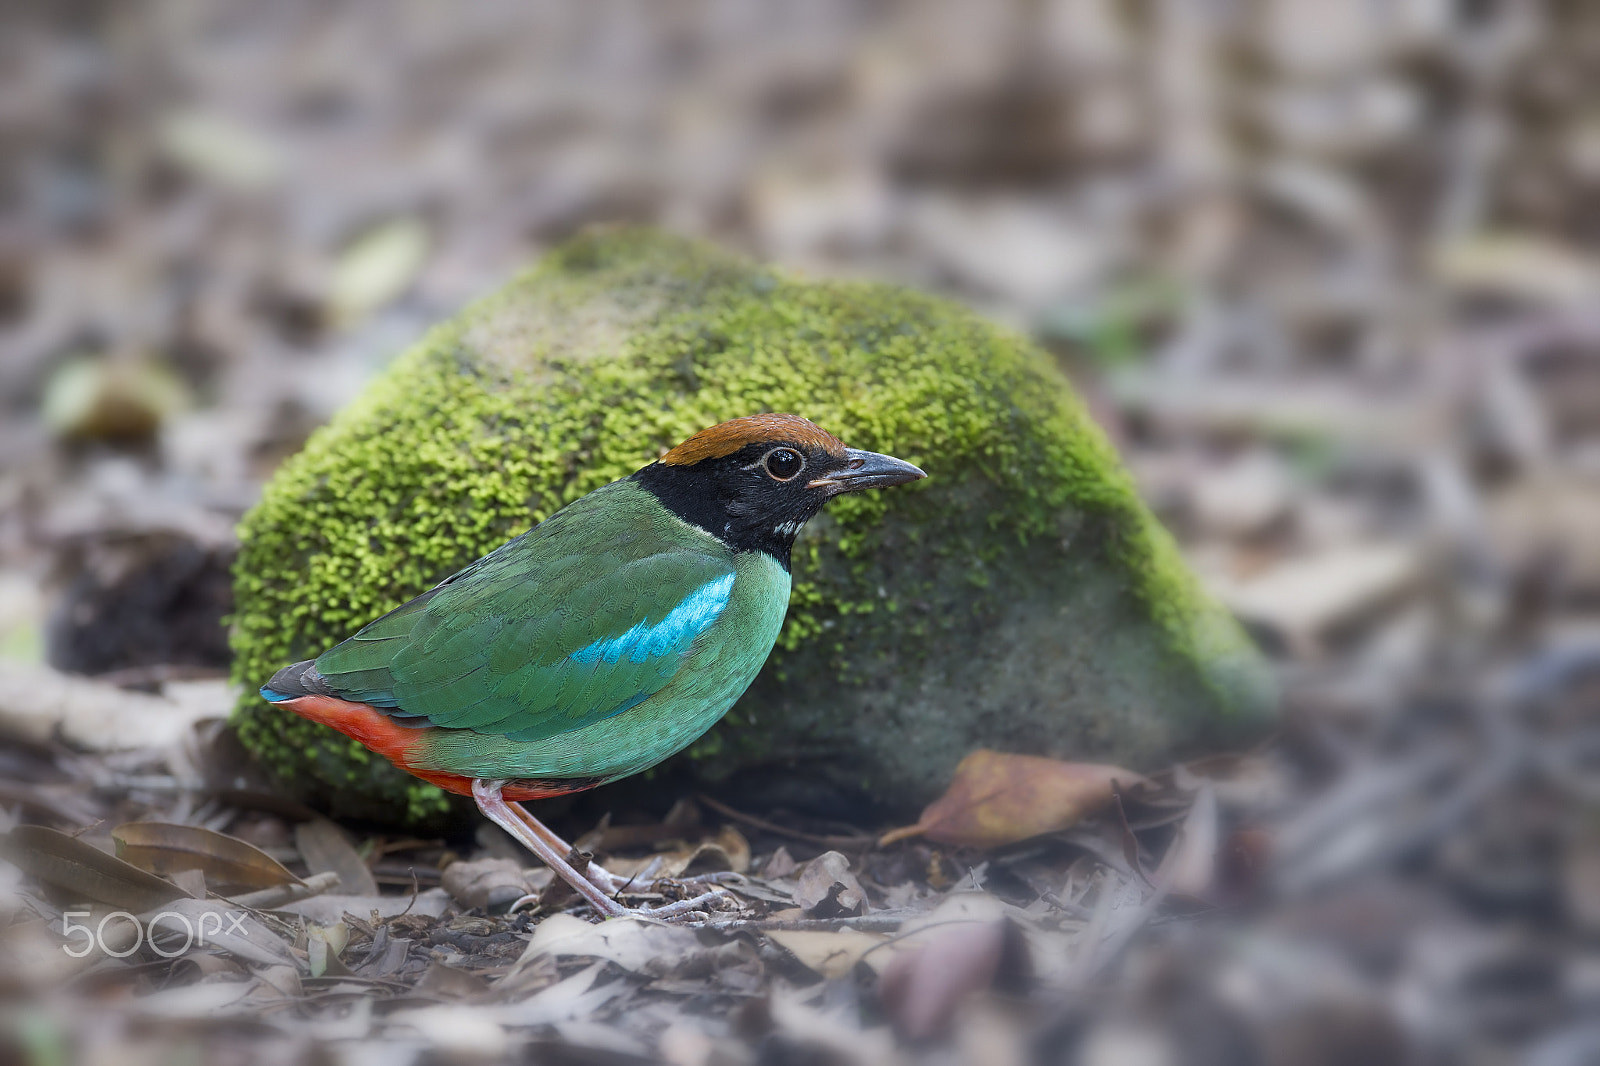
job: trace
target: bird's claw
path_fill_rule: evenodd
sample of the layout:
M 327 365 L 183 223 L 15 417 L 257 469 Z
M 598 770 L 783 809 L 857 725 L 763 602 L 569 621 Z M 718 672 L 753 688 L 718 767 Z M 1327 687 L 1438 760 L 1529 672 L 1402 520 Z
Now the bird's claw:
M 660 921 L 691 920 L 703 920 L 709 917 L 709 911 L 724 909 L 719 905 L 726 901 L 732 901 L 732 896 L 723 890 L 717 889 L 691 898 L 685 899 L 655 907 L 642 907 L 631 911 L 634 915 Z

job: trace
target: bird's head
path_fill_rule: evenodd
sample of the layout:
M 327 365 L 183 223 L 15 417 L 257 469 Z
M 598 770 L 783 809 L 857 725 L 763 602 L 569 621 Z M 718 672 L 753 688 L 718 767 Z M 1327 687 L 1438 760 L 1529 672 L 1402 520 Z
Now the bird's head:
M 718 537 L 735 550 L 765 550 L 787 566 L 793 541 L 802 526 L 819 512 L 828 498 L 844 493 L 908 482 L 927 476 L 919 467 L 886 455 L 851 448 L 807 419 L 792 415 L 771 413 L 737 418 L 702 430 L 632 476 L 676 515 Z

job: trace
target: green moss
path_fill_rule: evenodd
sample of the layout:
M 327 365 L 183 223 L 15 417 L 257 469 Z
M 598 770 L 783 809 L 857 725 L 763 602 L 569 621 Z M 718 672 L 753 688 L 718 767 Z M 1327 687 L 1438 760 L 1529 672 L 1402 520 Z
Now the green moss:
M 428 333 L 282 468 L 242 524 L 234 630 L 235 676 L 251 692 L 281 664 L 313 655 L 569 501 L 637 468 L 704 425 L 762 410 L 803 413 L 857 447 L 894 452 L 930 472 L 917 487 L 841 498 L 805 532 L 795 551 L 793 600 L 778 651 L 754 690 L 691 754 L 704 773 L 717 777 L 765 760 L 800 758 L 809 743 L 838 738 L 839 722 L 792 706 L 796 693 L 825 678 L 814 702 L 857 690 L 876 707 L 892 703 L 877 690 L 902 684 L 909 697 L 976 627 L 1001 625 L 1044 572 L 1064 578 L 1080 566 L 1110 577 L 1108 596 L 1132 625 L 1150 630 L 1138 653 L 1173 692 L 1199 692 L 1160 714 L 1193 721 L 1172 730 L 1166 746 L 1202 722 L 1261 709 L 1260 671 L 1238 628 L 1201 596 L 1165 534 L 1141 505 L 1110 447 L 1047 358 L 1033 346 L 948 302 L 885 285 L 793 280 L 714 250 L 645 231 L 591 234 L 568 245 L 502 291 Z M 235 716 L 244 742 L 281 776 L 313 794 L 362 796 L 421 819 L 443 799 L 342 739 L 247 695 Z M 908 788 L 906 774 L 887 774 L 891 788 Z

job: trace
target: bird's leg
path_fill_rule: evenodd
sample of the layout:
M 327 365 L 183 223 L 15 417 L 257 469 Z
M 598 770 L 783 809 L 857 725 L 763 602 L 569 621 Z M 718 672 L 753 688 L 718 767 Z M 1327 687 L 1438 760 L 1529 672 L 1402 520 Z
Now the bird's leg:
M 609 892 L 618 891 L 627 884 L 590 862 L 586 873 L 580 873 L 567 858 L 573 849 L 518 804 L 505 799 L 502 794 L 503 781 L 475 779 L 473 783 L 473 798 L 482 812 L 536 855 L 605 918 L 634 915 L 666 919 L 701 910 L 724 893 L 715 891 L 655 908 L 632 910 L 616 902 L 599 882 L 601 876 L 615 885 Z
M 564 856 L 571 856 L 575 849 L 537 819 L 519 803 L 506 800 L 506 805 L 511 813 L 520 820 L 527 830 L 548 846 Z M 581 873 L 607 895 L 613 895 L 627 885 L 628 881 L 610 873 L 591 859 Z
M 504 799 L 501 790 L 504 782 L 475 779 L 472 786 L 473 797 L 481 812 L 530 850 L 576 891 L 604 918 L 626 915 L 628 910 L 615 901 L 595 883 L 572 867 L 566 857 L 570 849 L 560 845 L 559 838 L 541 825 L 542 834 L 533 832 L 527 823 L 539 824 L 518 807 Z
M 631 885 L 652 883 L 652 870 L 659 867 L 659 861 L 627 879 L 613 874 L 591 859 L 580 872 L 606 893 L 613 896 Z M 507 801 L 507 805 L 512 812 L 523 820 L 529 831 L 540 837 L 546 844 L 556 849 L 562 854 L 570 857 L 576 849 L 564 841 L 517 802 Z M 669 879 L 680 884 L 714 884 L 735 876 L 717 872 Z

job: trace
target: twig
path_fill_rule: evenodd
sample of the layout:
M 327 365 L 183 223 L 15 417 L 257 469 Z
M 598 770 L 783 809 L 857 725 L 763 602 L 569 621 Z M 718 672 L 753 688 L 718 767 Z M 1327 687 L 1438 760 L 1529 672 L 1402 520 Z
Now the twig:
M 1145 872 L 1139 857 L 1139 843 L 1127 819 L 1120 789 L 1114 780 L 1112 786 L 1112 807 L 1116 817 L 1120 832 L 1120 841 L 1125 859 L 1134 872 L 1147 887 L 1154 887 L 1149 877 Z
M 901 925 L 913 916 L 864 915 L 856 917 L 835 919 L 793 919 L 785 920 L 735 919 L 707 922 L 701 927 L 722 932 L 751 931 L 759 932 L 776 931 L 804 931 L 835 932 L 845 929 L 867 932 L 893 933 L 898 931 Z
M 697 798 L 708 807 L 728 818 L 767 832 L 830 848 L 866 849 L 873 845 L 876 838 L 867 835 L 845 836 L 812 834 L 788 828 L 761 818 L 743 813 L 701 793 Z
M 328 871 L 312 875 L 299 883 L 288 883 L 259 890 L 234 897 L 225 897 L 229 902 L 256 910 L 265 910 L 328 892 L 340 883 L 337 873 Z

